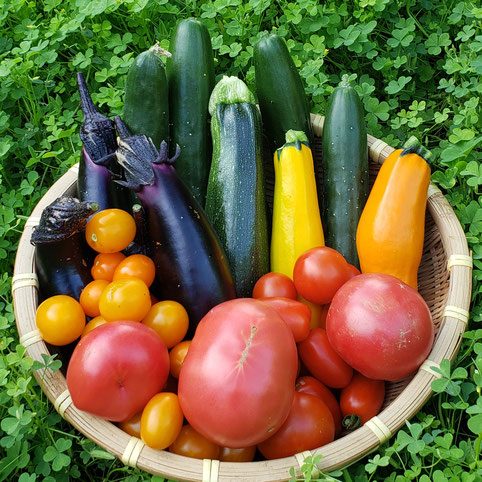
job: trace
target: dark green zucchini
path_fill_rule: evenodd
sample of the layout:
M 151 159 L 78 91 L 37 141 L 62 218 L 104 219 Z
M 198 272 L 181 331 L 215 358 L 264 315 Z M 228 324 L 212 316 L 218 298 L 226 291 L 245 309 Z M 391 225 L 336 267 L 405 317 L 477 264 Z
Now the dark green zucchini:
M 180 145 L 180 155 L 176 162 L 176 169 L 179 175 L 199 202 L 204 206 L 212 151 L 209 130 L 208 104 L 210 95 L 214 85 L 214 63 L 212 46 L 208 30 L 198 19 L 190 18 L 178 23 L 172 35 L 170 45 L 171 56 L 167 61 L 167 74 L 169 89 L 170 153 L 174 154 L 176 145 Z
M 165 67 L 160 55 L 168 54 L 156 44 L 148 50 L 141 53 L 134 61 L 128 72 L 126 81 L 123 117 L 125 123 L 133 134 L 141 134 L 151 138 L 155 146 L 159 149 L 161 142 L 168 140 L 169 122 L 168 87 Z
M 357 92 L 349 84 L 346 74 L 339 85 L 332 93 L 326 109 L 322 138 L 323 160 L 323 223 L 326 245 L 340 252 L 349 263 L 359 267 L 358 257 L 356 247 L 356 232 L 359 219 L 368 197 L 369 190 L 367 137 L 363 108 Z
M 256 90 L 264 126 L 270 143 L 270 150 L 273 152 L 284 145 L 286 132 L 290 130 L 303 131 L 307 136 L 311 145 L 313 139 L 312 134 L 309 103 L 298 71 L 291 57 L 285 42 L 282 37 L 272 34 L 260 40 L 254 47 L 254 57 Z
M 262 275 L 269 271 L 269 249 L 267 211 L 264 187 L 262 152 L 262 128 L 260 115 L 255 103 L 254 96 L 239 78 L 225 76 L 214 88 L 209 105 L 209 111 L 212 116 L 211 128 L 213 143 L 213 154 L 206 199 L 206 213 L 219 237 L 228 259 L 233 276 L 238 297 L 250 297 L 255 283 Z

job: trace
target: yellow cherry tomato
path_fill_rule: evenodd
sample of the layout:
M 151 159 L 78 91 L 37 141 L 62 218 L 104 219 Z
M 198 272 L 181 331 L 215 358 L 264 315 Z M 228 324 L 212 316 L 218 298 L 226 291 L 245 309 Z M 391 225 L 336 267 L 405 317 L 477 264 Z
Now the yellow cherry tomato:
M 91 274 L 94 280 L 102 279 L 111 282 L 113 279 L 114 272 L 116 268 L 121 261 L 127 257 L 122 252 L 116 252 L 114 253 L 100 253 L 95 257 L 93 265 L 91 269 Z
M 188 314 L 182 305 L 176 301 L 166 300 L 157 303 L 153 305 L 147 315 L 141 322 L 156 331 L 163 340 L 169 349 L 182 341 L 188 330 L 189 324 Z
M 113 208 L 103 210 L 95 214 L 88 222 L 86 226 L 86 238 L 87 242 L 91 248 L 100 253 L 113 253 L 124 250 L 134 239 L 136 232 L 136 227 L 134 219 L 129 213 L 120 209 Z
M 184 425 L 181 430 L 177 438 L 169 448 L 169 451 L 176 454 L 199 459 L 219 459 L 220 447 L 206 438 L 189 425 Z
M 169 353 L 170 363 L 170 373 L 175 379 L 179 378 L 180 370 L 181 372 L 182 365 L 187 354 L 189 347 L 191 343 L 191 340 L 186 340 L 174 346 Z
M 97 316 L 89 321 L 85 326 L 85 327 L 81 334 L 81 338 L 82 338 L 87 334 L 99 326 L 100 326 L 107 323 L 107 321 L 101 316 Z
M 66 345 L 76 340 L 81 334 L 85 326 L 85 314 L 79 302 L 70 296 L 62 295 L 55 295 L 42 302 L 37 309 L 36 316 L 36 323 L 43 339 L 50 344 L 59 346 Z
M 163 392 L 153 396 L 146 405 L 142 413 L 141 419 L 140 430 L 141 437 L 145 444 L 152 448 L 159 450 L 163 450 L 173 443 L 180 433 L 183 423 L 183 415 L 177 395 L 169 392 Z
M 139 322 L 146 316 L 149 311 L 151 306 L 149 289 L 141 279 L 134 278 L 128 279 L 120 279 L 109 283 L 100 296 L 99 303 L 100 314 L 108 321 L 122 321 L 120 320 Z
M 148 287 L 152 286 L 155 276 L 155 266 L 153 261 L 147 256 L 140 254 L 136 254 L 127 257 L 119 263 L 114 272 L 113 279 L 114 280 L 125 278 L 138 278 L 145 282 Z
M 134 437 L 141 438 L 140 431 L 140 427 L 141 421 L 142 411 L 140 411 L 127 421 L 121 422 L 117 426 L 130 435 Z
M 82 291 L 80 295 L 79 302 L 83 309 L 86 315 L 91 317 L 95 317 L 100 315 L 99 306 L 99 300 L 101 295 L 103 291 L 109 283 L 108 281 L 104 280 L 94 280 L 86 285 Z

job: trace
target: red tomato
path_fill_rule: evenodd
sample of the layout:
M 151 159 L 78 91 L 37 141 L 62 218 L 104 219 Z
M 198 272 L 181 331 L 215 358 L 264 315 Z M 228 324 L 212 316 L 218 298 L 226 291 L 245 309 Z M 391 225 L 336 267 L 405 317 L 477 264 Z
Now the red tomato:
M 334 297 L 327 316 L 327 332 L 331 345 L 345 361 L 368 378 L 395 381 L 399 380 L 413 373 L 427 357 L 433 345 L 434 329 L 429 308 L 418 292 L 393 276 L 386 274 L 371 273 L 359 275 L 349 280 Z
M 353 370 L 335 351 L 329 343 L 326 331 L 321 328 L 313 328 L 306 339 L 298 345 L 298 353 L 303 363 L 312 375 L 329 387 L 334 388 L 342 388 L 348 385 L 353 375 Z
M 355 276 L 360 275 L 361 273 L 358 268 L 353 265 L 349 264 L 348 265 L 350 275 L 350 279 L 351 278 Z
M 293 272 L 293 278 L 296 289 L 298 293 L 312 303 L 322 304 L 321 305 L 330 303 L 337 290 L 349 279 L 349 271 L 348 264 L 343 256 L 333 249 L 325 246 L 320 246 L 311 249 L 303 253 L 296 261 Z
M 297 294 L 295 286 L 292 280 L 287 276 L 281 273 L 269 272 L 261 277 L 256 283 L 253 290 L 253 298 L 283 297 L 297 300 Z
M 288 415 L 292 403 L 298 362 L 296 347 L 291 331 L 274 310 L 261 301 L 249 298 L 240 298 L 221 303 L 208 312 L 198 325 L 180 374 L 178 392 L 183 412 L 186 418 L 193 427 L 218 445 L 238 448 L 254 445 L 266 439 L 280 427 Z
M 339 403 L 329 388 L 328 388 L 318 380 L 310 376 L 304 376 L 297 379 L 295 387 L 296 391 L 298 392 L 316 396 L 322 400 L 326 404 L 333 416 L 335 428 L 335 435 L 339 435 L 341 433 L 342 423 L 342 416 Z
M 220 447 L 212 442 L 202 435 L 189 425 L 184 425 L 174 443 L 169 447 L 169 451 L 176 454 L 198 459 L 219 459 Z
M 345 417 L 343 421 L 344 428 L 349 429 L 357 428 L 360 424 L 359 421 L 363 424 L 378 414 L 383 403 L 385 395 L 385 382 L 382 380 L 373 380 L 365 377 L 356 371 L 349 385 L 342 389 L 340 397 L 340 405 L 343 416 Z
M 311 311 L 308 306 L 299 301 L 287 298 L 279 297 L 275 297 L 271 298 L 259 298 L 259 300 L 264 302 L 277 311 L 277 312 L 289 327 L 292 332 L 295 342 L 299 342 L 303 340 L 308 336 L 310 329 Z
M 116 322 L 101 325 L 81 339 L 74 350 L 67 369 L 67 384 L 74 404 L 77 408 L 111 421 L 124 421 L 129 419 L 144 407 L 151 397 L 160 391 L 167 379 L 169 371 L 169 359 L 167 349 L 158 335 L 152 330 L 139 323 L 129 322 Z
M 258 445 L 258 449 L 266 459 L 273 459 L 291 456 L 297 453 L 307 450 L 311 450 L 326 444 L 334 440 L 335 431 L 333 417 L 330 411 L 324 402 L 319 398 L 315 396 L 303 393 L 296 392 L 289 415 L 285 422 L 277 432 L 271 437 Z
M 330 304 L 326 304 L 328 305 L 322 305 L 321 310 L 320 322 L 319 327 L 325 329 L 326 331 L 326 320 Z
M 177 395 L 173 393 L 165 392 L 158 393 L 151 398 L 144 408 L 141 419 L 140 428 L 141 438 L 146 445 L 157 450 L 163 450 L 173 443 L 178 436 L 183 425 L 183 415 L 179 403 Z
M 253 461 L 256 450 L 255 445 L 250 447 L 240 448 L 235 448 L 221 447 L 219 458 L 220 461 L 229 462 L 248 462 Z

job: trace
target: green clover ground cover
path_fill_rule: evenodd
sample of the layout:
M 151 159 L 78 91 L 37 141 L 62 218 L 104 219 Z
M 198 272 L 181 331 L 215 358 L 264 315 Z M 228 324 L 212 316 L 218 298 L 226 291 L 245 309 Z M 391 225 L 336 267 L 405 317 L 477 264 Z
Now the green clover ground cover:
M 478 1 L 397 0 L 313 1 L 221 0 L 211 1 L 125 0 L 46 0 L 42 1 L 4 0 L 0 6 L 0 265 L 1 347 L 0 368 L 0 480 L 18 480 L 22 482 L 76 480 L 163 480 L 125 466 L 78 433 L 57 414 L 33 378 L 33 370 L 58 369 L 60 362 L 47 358 L 41 363 L 32 361 L 18 343 L 10 292 L 11 275 L 17 244 L 26 218 L 48 187 L 79 159 L 80 140 L 78 130 L 81 117 L 74 73 L 84 71 L 95 102 L 112 115 L 122 112 L 124 78 L 134 56 L 159 41 L 162 47 L 169 48 L 169 33 L 179 17 L 199 16 L 209 28 L 215 53 L 217 74 L 239 75 L 254 89 L 253 46 L 257 40 L 274 29 L 285 38 L 312 102 L 312 112 L 324 112 L 326 99 L 344 73 L 350 73 L 364 104 L 368 131 L 396 148 L 414 134 L 433 152 L 432 179 L 442 188 L 461 222 L 474 257 L 473 290 L 470 322 L 454 364 L 447 361 L 441 364 L 442 378 L 433 382 L 434 395 L 417 416 L 376 452 L 331 478 L 349 481 L 385 480 L 396 481 L 482 481 L 480 453 L 482 432 L 482 299 L 482 165 L 480 161 L 481 128 L 482 10 Z M 310 479 L 310 461 L 305 464 L 306 479 Z

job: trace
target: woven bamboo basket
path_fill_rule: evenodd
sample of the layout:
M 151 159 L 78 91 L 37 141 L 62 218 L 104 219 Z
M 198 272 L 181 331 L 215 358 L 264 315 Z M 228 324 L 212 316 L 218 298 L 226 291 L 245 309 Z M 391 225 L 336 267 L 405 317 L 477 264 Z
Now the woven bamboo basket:
M 415 375 L 401 381 L 387 384 L 386 398 L 381 412 L 362 427 L 320 448 L 278 460 L 235 463 L 193 459 L 149 448 L 139 439 L 130 436 L 115 425 L 79 410 L 72 403 L 64 376 L 60 371 L 34 372 L 36 379 L 58 412 L 79 431 L 128 465 L 156 474 L 180 480 L 214 482 L 218 480 L 260 482 L 288 480 L 290 468 L 294 467 L 297 475 L 306 456 L 322 454 L 322 459 L 319 468 L 326 472 L 347 466 L 374 450 L 388 439 L 418 411 L 431 395 L 431 382 L 440 375 L 433 370 L 444 358 L 453 359 L 457 351 L 468 320 L 471 291 L 472 260 L 463 231 L 450 205 L 437 187 L 431 184 L 428 193 L 424 252 L 418 275 L 420 292 L 430 307 L 436 330 L 436 335 L 432 351 Z M 50 354 L 36 327 L 35 314 L 38 303 L 37 287 L 38 283 L 34 266 L 34 247 L 29 243 L 33 229 L 37 225 L 43 209 L 62 194 L 75 195 L 78 168 L 76 164 L 55 183 L 37 205 L 27 222 L 18 248 L 12 285 L 15 312 L 20 341 L 27 349 L 28 355 L 35 360 L 41 360 L 41 354 Z M 371 182 L 381 164 L 394 149 L 382 141 L 368 135 Z M 320 158 L 323 117 L 312 114 L 312 122 L 316 139 L 313 151 L 315 158 Z M 272 185 L 266 188 L 272 192 Z

